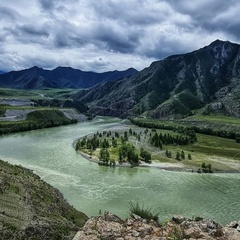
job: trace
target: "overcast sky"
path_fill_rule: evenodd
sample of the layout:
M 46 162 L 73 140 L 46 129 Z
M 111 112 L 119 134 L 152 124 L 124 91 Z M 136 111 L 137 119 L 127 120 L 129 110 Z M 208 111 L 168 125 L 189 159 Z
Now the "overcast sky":
M 68 66 L 83 70 L 101 72 L 112 70 L 122 70 L 133 67 L 139 70 L 150 65 L 153 61 L 165 58 L 170 55 L 189 52 L 207 45 L 216 39 L 227 40 L 240 44 L 240 0 L 235 0 L 0 0 L 0 70 L 18 70 L 31 67 L 35 65 L 47 69 L 52 69 L 58 66 Z

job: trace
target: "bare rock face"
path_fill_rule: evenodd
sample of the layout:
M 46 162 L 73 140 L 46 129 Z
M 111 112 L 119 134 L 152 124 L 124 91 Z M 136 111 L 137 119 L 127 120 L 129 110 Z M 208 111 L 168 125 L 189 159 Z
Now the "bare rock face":
M 197 218 L 193 220 L 185 218 L 181 216 L 174 216 L 171 221 L 164 224 L 160 224 L 157 222 L 152 220 L 148 221 L 134 214 L 130 219 L 122 220 L 115 215 L 108 212 L 105 212 L 103 216 L 99 216 L 90 218 L 82 229 L 75 236 L 73 240 L 93 240 L 97 239 L 110 240 L 161 240 L 184 239 L 191 239 L 224 240 L 240 240 L 240 221 L 236 221 L 231 223 L 225 227 L 209 219 Z

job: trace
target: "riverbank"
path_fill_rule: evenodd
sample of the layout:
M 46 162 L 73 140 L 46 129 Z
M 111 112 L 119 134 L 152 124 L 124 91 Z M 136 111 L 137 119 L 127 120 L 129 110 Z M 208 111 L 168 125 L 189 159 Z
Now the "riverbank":
M 180 163 L 178 164 L 169 163 L 165 163 L 153 162 L 148 164 L 140 162 L 141 163 L 137 166 L 134 167 L 143 167 L 149 168 L 147 167 L 156 168 L 162 170 L 170 171 L 187 172 L 197 172 L 197 169 L 189 168 Z M 85 159 L 89 161 L 97 164 L 99 163 L 99 159 L 95 156 L 91 156 L 87 154 L 80 151 L 77 152 Z M 133 167 L 133 166 L 128 163 L 121 163 L 123 164 L 115 163 L 117 164 L 113 167 Z M 233 173 L 235 172 L 224 171 L 220 171 L 223 173 Z M 239 173 L 237 170 L 236 173 Z
M 147 167 L 156 168 L 160 170 L 172 171 L 185 172 L 197 172 L 198 170 L 198 168 L 192 166 L 185 165 L 181 163 L 172 163 L 152 161 L 152 162 L 148 164 L 140 161 L 139 165 L 134 167 L 143 167 L 149 168 Z M 90 156 L 90 155 L 85 153 L 81 151 L 77 151 L 83 158 L 89 161 L 94 163 L 99 164 L 99 159 L 94 155 Z M 213 173 L 240 173 L 240 171 L 238 170 L 214 170 Z M 131 164 L 127 163 L 121 163 L 123 164 L 116 163 L 114 167 L 133 167 Z M 76 140 L 73 145 L 74 147 L 76 142 Z

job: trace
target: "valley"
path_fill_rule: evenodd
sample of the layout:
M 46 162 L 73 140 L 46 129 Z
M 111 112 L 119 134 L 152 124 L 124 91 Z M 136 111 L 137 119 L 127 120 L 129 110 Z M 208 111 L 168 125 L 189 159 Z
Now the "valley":
M 72 213 L 59 216 L 49 214 L 55 219 L 61 219 L 69 224 L 66 231 L 70 236 L 86 220 L 86 216 L 75 212 L 75 208 L 91 217 L 109 210 L 124 219 L 128 215 L 129 205 L 139 203 L 151 208 L 164 221 L 177 214 L 188 217 L 199 216 L 212 219 L 223 224 L 239 219 L 240 149 L 240 45 L 225 41 L 216 40 L 209 45 L 190 53 L 170 56 L 166 59 L 154 62 L 148 67 L 140 71 L 130 68 L 125 71 L 116 71 L 101 73 L 85 72 L 76 69 L 61 67 L 51 70 L 47 70 L 37 67 L 0 74 L 0 158 L 10 163 L 1 162 L 0 191 L 10 190 L 1 195 L 3 204 L 0 213 L 0 219 L 8 228 L 6 234 L 13 228 L 24 228 L 30 226 L 30 210 L 36 213 L 37 222 L 46 217 L 44 212 L 25 205 L 25 199 L 34 200 L 26 197 L 21 183 L 27 167 L 33 171 L 27 179 L 36 183 L 36 189 L 43 189 L 42 180 L 37 183 L 37 174 L 45 181 L 61 191 L 71 206 L 63 205 Z M 50 221 L 54 226 L 53 235 L 65 234 L 55 226 L 55 222 L 50 217 Z M 12 196 L 17 196 L 19 203 L 6 204 Z M 5 185 L 11 175 L 16 184 Z M 56 192 L 50 193 L 46 200 L 55 198 Z M 45 203 L 37 199 L 37 203 L 45 207 Z M 10 214 L 17 211 L 17 220 Z M 16 164 L 24 167 L 13 167 L 9 164 Z M 48 191 L 42 190 L 41 195 Z M 57 197 L 59 203 L 63 200 Z M 23 225 L 18 224 L 23 219 Z
M 85 213 L 88 217 L 98 215 L 101 209 L 102 214 L 105 210 L 115 213 L 122 218 L 128 217 L 129 203 L 136 202 L 147 207 L 149 206 L 155 212 L 159 212 L 159 218 L 161 222 L 170 218 L 176 214 L 182 215 L 187 217 L 200 216 L 212 219 L 220 223 L 225 224 L 239 218 L 239 174 L 235 173 L 223 173 L 203 174 L 181 171 L 169 171 L 152 167 L 111 167 L 101 166 L 85 159 L 75 151 L 73 144 L 77 139 L 99 132 L 107 131 L 111 129 L 121 129 L 126 126 L 126 122 L 115 118 L 98 117 L 90 121 L 54 128 L 50 128 L 6 135 L 0 137 L 0 158 L 12 164 L 16 164 L 31 169 L 45 181 L 61 191 L 65 199 L 78 210 Z M 194 162 L 195 161 L 194 154 L 191 154 Z

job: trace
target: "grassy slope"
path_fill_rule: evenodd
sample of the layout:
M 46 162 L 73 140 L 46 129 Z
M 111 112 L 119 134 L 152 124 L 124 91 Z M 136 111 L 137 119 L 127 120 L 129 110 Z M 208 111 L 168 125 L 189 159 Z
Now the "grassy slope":
M 185 155 L 190 153 L 192 157 L 192 160 L 185 160 L 181 162 L 187 165 L 199 167 L 202 162 L 211 163 L 213 167 L 218 170 L 236 170 L 240 171 L 240 144 L 235 141 L 236 140 L 201 134 L 197 134 L 198 141 L 196 143 L 185 146 L 163 146 L 163 150 L 171 150 L 173 154 L 173 158 L 171 159 L 167 158 L 163 152 L 157 151 L 156 154 L 153 148 L 153 159 L 163 162 L 177 162 L 174 158 L 177 151 L 185 150 Z M 163 124 L 166 126 L 195 126 L 204 127 L 206 126 L 214 129 L 218 129 L 230 131 L 239 132 L 240 134 L 240 119 L 238 118 L 221 116 L 213 115 L 195 115 L 184 119 L 180 121 L 164 121 L 153 119 L 146 119 L 140 118 L 145 122 Z M 159 132 L 172 134 L 173 132 L 169 130 L 156 130 Z
M 183 150 L 185 153 L 185 160 L 179 161 L 182 163 L 188 168 L 199 168 L 203 162 L 211 164 L 214 170 L 223 170 L 227 171 L 232 170 L 236 170 L 240 171 L 240 144 L 235 141 L 236 140 L 201 134 L 197 134 L 198 141 L 192 144 L 182 146 L 176 145 L 164 145 L 162 150 L 151 146 L 149 143 L 149 134 L 152 132 L 149 130 L 147 135 L 144 133 L 146 128 L 141 128 L 131 125 L 126 125 L 121 131 L 117 130 L 122 137 L 124 131 L 128 131 L 130 128 L 139 134 L 141 131 L 141 138 L 140 142 L 133 136 L 129 136 L 129 141 L 135 146 L 139 154 L 139 149 L 142 147 L 152 153 L 152 161 L 161 162 L 180 163 L 175 158 L 177 152 L 181 152 Z M 206 123 L 218 126 L 219 122 L 223 128 L 225 126 L 229 128 L 229 125 L 239 129 L 240 125 L 238 125 L 239 119 L 231 118 L 226 117 L 222 119 L 215 116 L 210 116 L 208 117 L 202 117 L 201 122 L 203 121 Z M 154 119 L 144 119 L 144 121 L 164 124 L 165 126 L 169 125 L 182 126 L 186 126 L 187 120 L 185 123 L 176 121 L 161 121 Z M 110 158 L 116 161 L 118 160 L 118 149 L 121 144 L 118 139 L 118 147 L 116 148 L 109 147 Z M 177 133 L 170 130 L 157 129 L 157 133 L 176 135 Z M 167 158 L 164 151 L 169 150 L 172 152 L 172 158 Z M 92 153 L 94 157 L 98 158 L 100 149 L 98 149 Z M 112 135 L 108 139 L 111 143 L 111 137 L 114 136 L 114 129 L 112 129 Z M 192 160 L 188 160 L 187 155 L 191 153 Z M 90 152 L 86 149 L 84 149 L 85 154 Z M 153 131 L 152 136 L 156 133 Z M 228 124 L 229 121 L 233 124 Z
M 5 101 L 2 101 L 2 105 L 0 102 L 0 117 L 4 117 L 7 110 L 24 110 L 35 111 L 27 114 L 27 120 L 20 119 L 19 121 L 13 120 L 15 121 L 6 120 L 0 121 L 0 135 L 9 133 L 13 132 L 24 131 L 48 127 L 63 125 L 77 122 L 69 119 L 60 111 L 59 112 L 59 107 L 46 107 L 22 106 L 12 106 L 4 104 Z M 54 89 L 32 90 L 20 90 L 16 89 L 0 88 L 0 100 L 6 100 L 13 101 L 14 99 L 21 102 L 22 101 L 33 99 L 38 100 L 58 102 L 64 100 L 70 99 L 76 94 L 78 90 L 74 89 Z M 27 113 L 21 113 L 20 111 L 19 116 L 24 115 Z
M 76 210 L 67 203 L 59 191 L 40 179 L 40 178 L 29 170 L 19 166 L 14 166 L 5 162 L 0 160 L 0 230 L 2 239 L 29 239 L 34 236 L 34 239 L 61 239 L 71 239 L 78 229 L 80 227 L 84 224 L 87 218 L 86 215 Z
M 0 135 L 2 134 L 6 134 L 16 132 L 26 131 L 31 130 L 57 126 L 74 123 L 76 121 L 68 119 L 64 114 L 64 113 L 56 109 L 47 108 L 47 109 L 36 110 L 27 114 L 27 116 L 26 120 L 18 121 L 1 121 L 0 124 Z
M 23 90 L 4 88 L 0 88 L 0 98 L 5 98 L 32 99 L 54 98 L 61 99 L 66 99 L 70 97 L 75 95 L 79 90 L 73 89 L 52 89 L 32 90 Z

